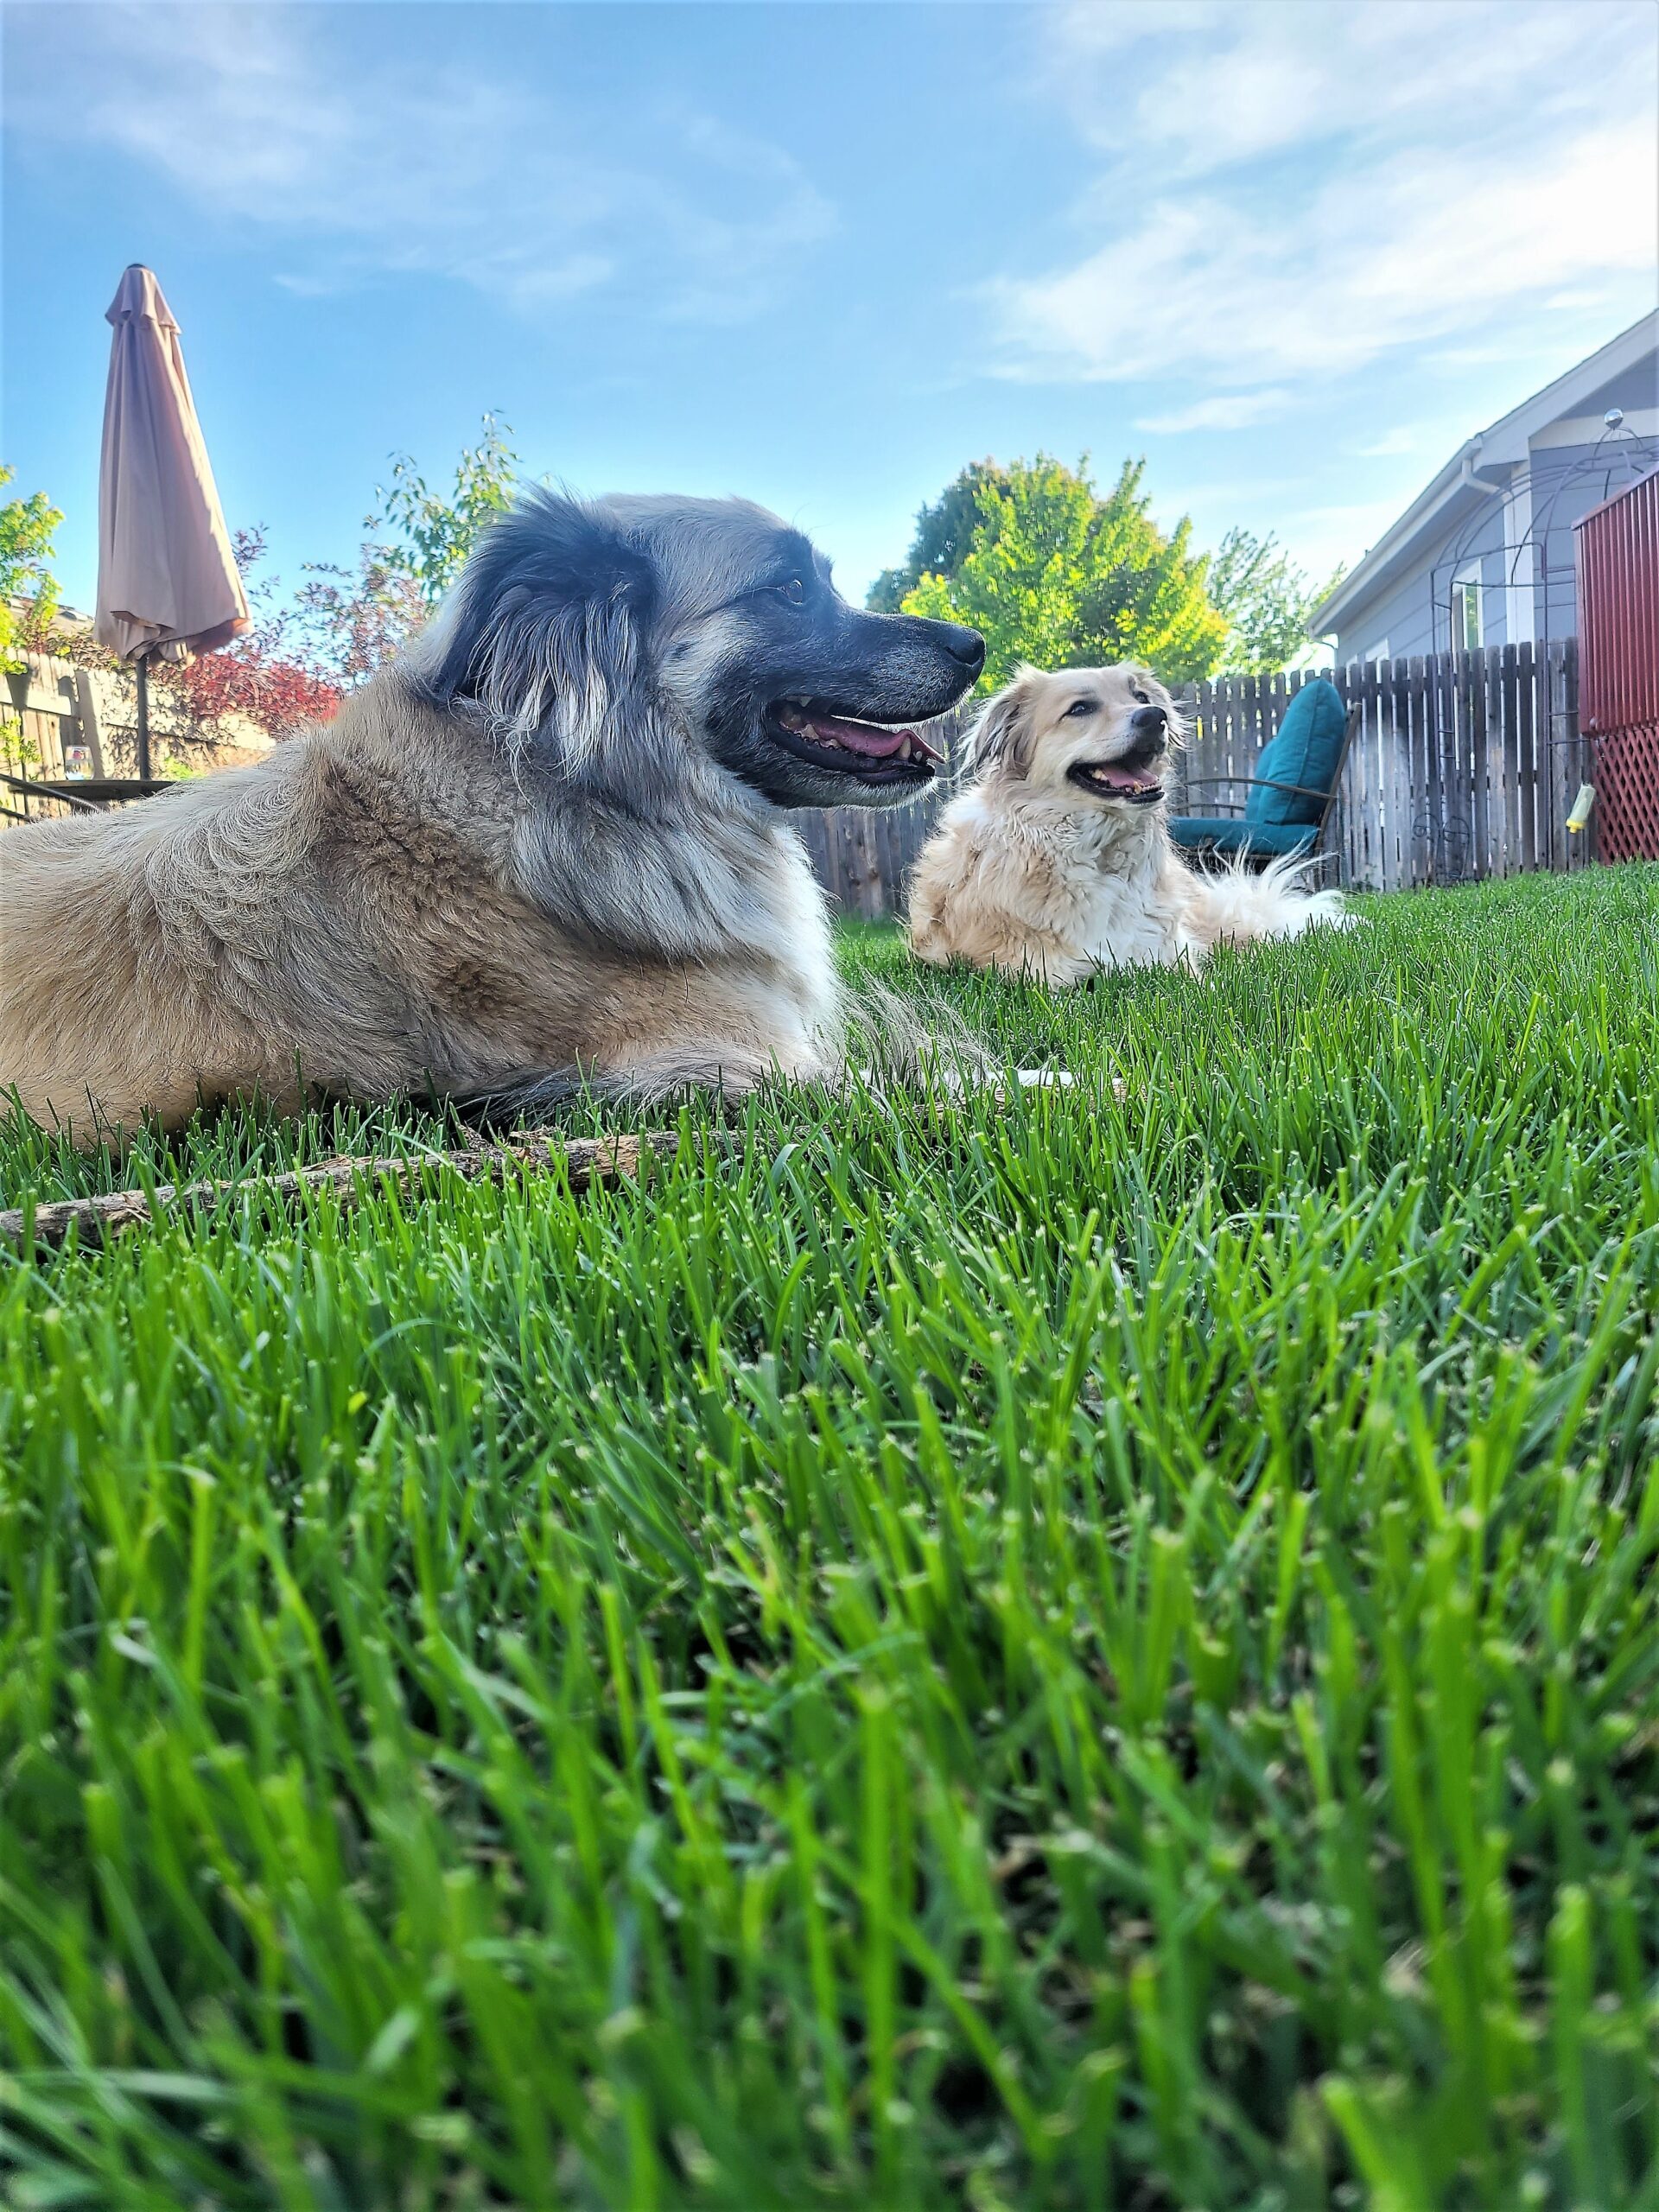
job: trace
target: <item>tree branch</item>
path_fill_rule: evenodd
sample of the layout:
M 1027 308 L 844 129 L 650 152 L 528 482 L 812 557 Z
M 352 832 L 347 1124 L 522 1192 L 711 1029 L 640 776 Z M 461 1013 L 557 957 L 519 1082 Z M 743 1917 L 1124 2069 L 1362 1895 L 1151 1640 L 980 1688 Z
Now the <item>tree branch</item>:
M 550 1172 L 562 1165 L 574 1190 L 637 1175 L 645 1158 L 671 1158 L 682 1141 L 676 1130 L 583 1139 L 523 1134 L 512 1141 L 467 1149 L 385 1156 L 340 1155 L 274 1176 L 156 1186 L 150 1194 L 138 1188 L 65 1201 L 48 1201 L 0 1212 L 0 1245 L 57 1249 L 78 1229 L 82 1244 L 111 1243 L 130 1230 L 151 1224 L 159 1213 L 182 1210 L 203 1214 L 244 1192 L 269 1192 L 286 1200 L 318 1189 L 331 1192 L 343 1206 L 353 1205 L 365 1190 L 387 1181 L 405 1192 L 417 1190 L 429 1171 L 439 1167 L 466 1180 L 502 1182 L 520 1169 Z M 718 1136 L 691 1139 L 694 1145 L 719 1141 Z

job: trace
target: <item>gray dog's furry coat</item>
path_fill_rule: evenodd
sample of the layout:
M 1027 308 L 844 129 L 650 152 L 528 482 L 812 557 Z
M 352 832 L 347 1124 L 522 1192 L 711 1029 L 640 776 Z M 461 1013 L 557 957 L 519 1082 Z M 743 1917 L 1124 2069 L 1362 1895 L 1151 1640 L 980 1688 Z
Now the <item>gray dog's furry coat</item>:
M 835 1023 L 836 995 L 823 901 L 782 806 L 888 798 L 929 772 L 915 747 L 870 758 L 892 734 L 841 716 L 889 723 L 942 712 L 977 672 L 976 639 L 948 626 L 859 614 L 836 598 L 811 547 L 773 518 L 736 502 L 620 501 L 594 505 L 537 496 L 490 534 L 454 602 L 410 659 L 378 674 L 331 722 L 279 747 L 265 760 L 113 814 L 45 823 L 0 839 L 0 1088 L 15 1084 L 28 1113 L 89 1135 L 96 1124 L 178 1123 L 202 1101 L 258 1092 L 289 1109 L 321 1094 L 371 1101 L 428 1089 L 533 1104 L 583 1081 L 652 1094 L 695 1082 L 743 1089 L 769 1071 L 815 1071 Z M 816 721 L 791 706 L 781 749 L 777 703 L 806 696 L 830 702 Z

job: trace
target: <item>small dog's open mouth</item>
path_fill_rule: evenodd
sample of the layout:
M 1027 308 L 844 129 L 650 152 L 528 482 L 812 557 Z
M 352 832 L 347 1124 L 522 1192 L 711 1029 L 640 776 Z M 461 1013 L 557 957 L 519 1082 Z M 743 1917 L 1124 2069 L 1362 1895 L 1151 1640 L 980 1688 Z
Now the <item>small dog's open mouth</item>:
M 944 757 L 913 727 L 888 727 L 842 715 L 823 702 L 801 696 L 779 700 L 767 709 L 765 724 L 768 736 L 798 758 L 855 777 L 864 783 L 926 782 Z
M 1164 796 L 1161 778 L 1149 777 L 1143 770 L 1129 767 L 1122 763 L 1074 763 L 1067 772 L 1068 778 L 1080 787 L 1104 796 L 1141 805 L 1154 804 Z

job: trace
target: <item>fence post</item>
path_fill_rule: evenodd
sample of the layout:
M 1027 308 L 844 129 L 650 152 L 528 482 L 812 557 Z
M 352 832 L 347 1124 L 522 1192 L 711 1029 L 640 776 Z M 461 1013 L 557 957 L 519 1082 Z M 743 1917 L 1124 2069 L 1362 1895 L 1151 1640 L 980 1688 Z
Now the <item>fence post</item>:
M 1518 810 L 1521 868 L 1529 873 L 1539 866 L 1533 647 L 1530 641 L 1522 640 L 1515 648 L 1516 664 L 1515 699 L 1516 728 L 1515 753 Z
M 1490 873 L 1490 851 L 1485 772 L 1485 697 L 1479 655 L 1465 649 L 1458 657 L 1465 702 L 1470 785 L 1471 830 L 1475 874 L 1484 880 Z
M 1502 648 L 1501 671 L 1502 692 L 1502 746 L 1504 809 L 1504 854 L 1506 874 L 1519 873 L 1522 866 L 1523 844 L 1520 713 L 1517 650 L 1512 642 Z
M 1173 695 L 1175 705 L 1188 731 L 1185 743 L 1173 754 L 1169 790 L 1168 810 L 1172 816 L 1190 814 L 1194 810 L 1189 803 L 1188 779 L 1190 763 L 1198 740 L 1199 720 L 1198 702 L 1200 686 L 1190 681 Z
M 1340 824 L 1341 880 L 1345 886 L 1357 884 L 1358 879 L 1356 867 L 1359 741 L 1357 736 L 1349 753 L 1339 795 Z M 1357 690 L 1357 664 L 1350 662 L 1338 670 L 1333 667 L 1332 675 L 1347 709 L 1354 705 Z
M 1382 885 L 1384 889 L 1401 889 L 1409 881 L 1409 817 L 1404 818 L 1405 796 L 1400 768 L 1401 731 L 1396 715 L 1396 670 L 1401 664 L 1391 658 L 1376 667 L 1376 742 Z
M 102 780 L 106 774 L 100 716 L 93 677 L 90 671 L 77 668 L 74 677 L 77 718 L 81 738 L 90 749 L 94 776 Z
M 1409 809 L 1406 826 L 1407 842 L 1402 858 L 1408 884 L 1418 887 L 1430 880 L 1428 772 L 1428 753 L 1426 738 L 1425 712 L 1427 703 L 1421 656 L 1396 660 L 1395 714 L 1404 716 L 1406 725 L 1405 771 Z
M 1361 759 L 1362 824 L 1363 878 L 1370 888 L 1387 888 L 1381 865 L 1381 823 L 1377 747 L 1378 663 L 1370 660 L 1363 665 L 1361 674 L 1362 718 L 1358 745 Z
M 1553 641 L 1549 651 L 1549 724 L 1553 758 L 1559 766 L 1553 780 L 1560 822 L 1560 840 L 1567 868 L 1582 868 L 1594 859 L 1596 827 L 1593 811 L 1587 829 L 1575 836 L 1565 830 L 1566 818 L 1580 782 L 1585 779 L 1588 766 L 1588 748 L 1582 743 L 1579 722 L 1576 639 Z
M 1580 694 L 1580 649 L 1578 638 L 1571 635 L 1563 640 L 1564 709 L 1574 743 L 1573 758 L 1586 776 L 1593 772 L 1593 747 L 1583 741 Z M 1599 860 L 1599 826 L 1593 811 L 1585 836 L 1585 861 L 1587 866 Z

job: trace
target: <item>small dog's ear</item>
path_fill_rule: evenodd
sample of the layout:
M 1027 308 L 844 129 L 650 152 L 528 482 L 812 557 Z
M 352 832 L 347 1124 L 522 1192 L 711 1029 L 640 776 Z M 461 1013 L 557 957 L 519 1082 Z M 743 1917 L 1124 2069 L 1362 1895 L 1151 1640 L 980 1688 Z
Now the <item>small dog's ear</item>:
M 441 702 L 473 699 L 515 745 L 550 742 L 569 765 L 579 766 L 619 734 L 640 693 L 645 631 L 654 600 L 657 578 L 648 557 L 603 510 L 563 495 L 538 490 L 525 493 L 483 536 L 470 557 L 451 607 L 440 617 L 442 643 L 435 660 L 423 671 L 426 688 Z
M 1031 667 L 1021 667 L 1012 682 L 988 702 L 974 728 L 971 753 L 976 769 L 982 776 L 999 772 L 1011 778 L 1023 778 L 1028 767 L 1033 733 L 1032 711 L 1041 672 Z

